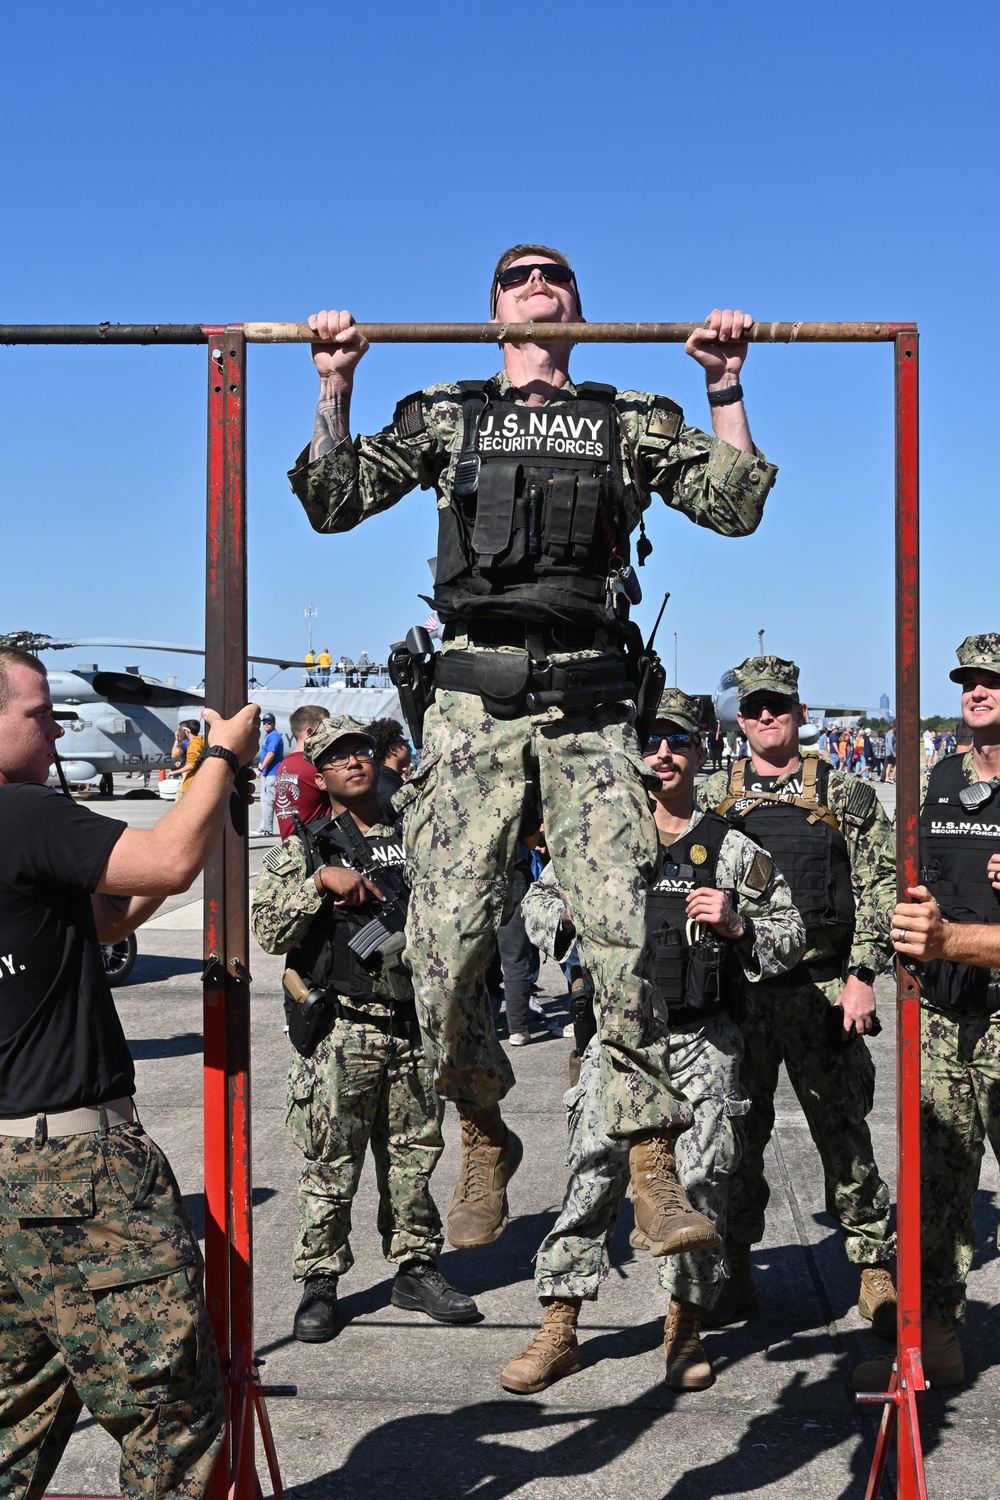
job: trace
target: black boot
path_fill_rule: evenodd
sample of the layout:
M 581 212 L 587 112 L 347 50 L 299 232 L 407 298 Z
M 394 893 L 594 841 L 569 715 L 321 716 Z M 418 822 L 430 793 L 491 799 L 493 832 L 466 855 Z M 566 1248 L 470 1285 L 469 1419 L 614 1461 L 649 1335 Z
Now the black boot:
M 473 1299 L 452 1288 L 431 1264 L 421 1261 L 412 1261 L 398 1268 L 391 1294 L 391 1305 L 401 1309 L 421 1311 L 438 1321 L 449 1323 L 467 1323 L 479 1317 L 477 1306 Z
M 337 1277 L 326 1274 L 319 1274 L 305 1278 L 303 1295 L 295 1315 L 292 1334 L 296 1340 L 304 1342 L 326 1342 L 334 1337 L 336 1330 Z

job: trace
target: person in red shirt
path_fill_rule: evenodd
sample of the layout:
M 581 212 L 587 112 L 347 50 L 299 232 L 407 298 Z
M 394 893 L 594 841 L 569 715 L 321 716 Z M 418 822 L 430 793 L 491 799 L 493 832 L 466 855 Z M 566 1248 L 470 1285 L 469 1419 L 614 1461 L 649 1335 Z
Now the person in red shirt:
M 289 725 L 295 740 L 295 750 L 285 757 L 276 775 L 275 806 L 279 836 L 284 840 L 294 831 L 294 814 L 306 825 L 319 814 L 329 812 L 329 798 L 318 786 L 315 769 L 303 753 L 304 742 L 309 733 L 330 715 L 327 709 L 317 705 L 303 705 L 290 715 Z

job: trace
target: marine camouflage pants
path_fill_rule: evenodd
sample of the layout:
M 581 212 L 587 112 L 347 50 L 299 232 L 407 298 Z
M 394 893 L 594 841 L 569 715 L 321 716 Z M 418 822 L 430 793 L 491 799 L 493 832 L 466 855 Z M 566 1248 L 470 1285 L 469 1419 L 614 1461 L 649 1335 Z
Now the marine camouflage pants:
M 848 1260 L 866 1266 L 887 1263 L 895 1248 L 889 1226 L 890 1196 L 876 1166 L 867 1118 L 874 1102 L 875 1067 L 866 1042 L 861 1037 L 846 1045 L 829 1039 L 827 1025 L 830 1004 L 838 999 L 843 986 L 839 980 L 785 986 L 764 981 L 746 987 L 748 1014 L 742 1026 L 746 1049 L 740 1077 L 753 1103 L 746 1121 L 746 1146 L 730 1191 L 729 1234 L 734 1243 L 753 1244 L 762 1240 L 769 1189 L 764 1173 L 764 1153 L 774 1127 L 774 1098 L 782 1061 L 802 1109 L 823 1167 L 826 1209 L 842 1229 Z
M 502 1099 L 514 1082 L 512 1069 L 497 1041 L 484 979 L 508 896 L 511 868 L 525 801 L 526 778 L 538 781 L 547 843 L 558 882 L 574 914 L 581 951 L 597 991 L 603 1119 L 608 1135 L 620 1137 L 690 1121 L 690 1110 L 669 1083 L 666 1030 L 654 1011 L 652 986 L 644 975 L 645 891 L 657 855 L 657 837 L 631 721 L 632 705 L 618 704 L 566 718 L 556 708 L 506 721 L 492 717 L 475 694 L 441 691 L 426 717 L 423 764 L 396 796 L 394 805 L 405 812 L 404 838 L 410 887 L 407 952 L 425 1044 L 436 1060 L 436 1090 L 463 1106 L 482 1107 Z
M 36 1500 L 46 1491 L 83 1404 L 121 1446 L 120 1485 L 126 1500 L 193 1500 L 204 1495 L 223 1436 L 224 1408 L 217 1352 L 202 1294 L 200 1252 L 167 1160 L 137 1123 L 45 1141 L 0 1136 L 0 1494 L 20 1500 Z
M 339 1017 L 308 1059 L 293 1050 L 288 1079 L 287 1126 L 305 1159 L 298 1190 L 300 1224 L 292 1272 L 297 1281 L 316 1274 L 340 1276 L 355 1263 L 350 1247 L 351 1211 L 369 1141 L 373 1151 L 379 1198 L 377 1224 L 386 1257 L 396 1265 L 415 1258 L 436 1264 L 442 1246 L 441 1221 L 428 1184 L 444 1146 L 440 1128 L 444 1104 L 435 1094 L 430 1071 L 422 1052 L 402 1036 L 391 1036 L 375 1026 Z
M 602 1129 L 598 1041 L 596 1036 L 584 1052 L 579 1081 L 565 1096 L 568 1133 L 567 1161 L 570 1177 L 559 1218 L 543 1242 L 536 1258 L 535 1288 L 540 1299 L 580 1297 L 593 1301 L 609 1269 L 608 1249 L 629 1183 L 628 1142 L 611 1140 Z M 737 1024 L 724 1014 L 709 1018 L 701 1029 L 671 1033 L 671 1075 L 693 1106 L 693 1124 L 678 1137 L 675 1147 L 677 1175 L 694 1208 L 711 1218 L 724 1239 L 730 1175 L 739 1159 L 740 1122 L 750 1104 L 738 1081 L 743 1040 Z M 657 1264 L 659 1284 L 671 1295 L 704 1306 L 713 1307 L 728 1269 L 722 1248 L 659 1258 Z
M 966 1283 L 976 1247 L 972 1209 L 987 1138 L 1000 1162 L 1000 1016 L 957 1017 L 932 1009 L 921 1009 L 921 1110 L 922 1134 L 921 1197 L 923 1288 L 924 1313 L 949 1323 L 964 1320 Z

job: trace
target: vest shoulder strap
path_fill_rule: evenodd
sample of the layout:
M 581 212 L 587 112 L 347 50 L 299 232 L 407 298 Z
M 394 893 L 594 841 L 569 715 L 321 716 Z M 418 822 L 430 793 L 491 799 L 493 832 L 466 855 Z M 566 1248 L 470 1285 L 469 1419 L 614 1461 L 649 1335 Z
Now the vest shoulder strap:
M 745 758 L 736 761 L 731 768 L 729 784 L 727 795 L 716 807 L 715 811 L 720 817 L 725 817 L 738 799 L 742 797 L 745 783 L 745 773 L 748 762 Z
M 960 791 L 968 784 L 964 771 L 964 755 L 954 754 L 940 760 L 931 768 L 925 798 L 926 803 L 936 802 L 945 797 L 952 801 L 957 801 Z
M 489 380 L 460 380 L 457 384 L 462 393 L 464 398 L 481 398 L 487 394 L 490 384 Z
M 603 383 L 587 381 L 577 386 L 577 399 L 600 401 L 610 404 L 614 403 L 618 394 L 616 387 Z

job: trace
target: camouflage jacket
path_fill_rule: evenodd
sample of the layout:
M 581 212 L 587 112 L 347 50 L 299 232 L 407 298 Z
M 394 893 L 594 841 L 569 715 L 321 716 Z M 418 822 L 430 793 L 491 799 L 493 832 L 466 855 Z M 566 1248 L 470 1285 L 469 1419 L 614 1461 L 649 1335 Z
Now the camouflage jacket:
M 849 963 L 881 972 L 893 954 L 888 924 L 895 901 L 895 852 L 891 826 L 872 787 L 870 809 L 860 818 L 845 815 L 848 794 L 859 785 L 869 786 L 850 773 L 831 769 L 827 793 L 828 806 L 838 819 L 848 851 L 856 910 Z M 840 925 L 808 933 L 803 959 L 812 962 L 838 953 L 851 930 Z M 706 809 L 717 809 L 729 791 L 729 774 L 723 770 L 710 776 L 696 790 L 698 805 Z M 774 787 L 778 791 L 798 770 L 778 779 Z
M 252 932 L 264 951 L 271 954 L 284 954 L 302 940 L 330 894 L 319 895 L 308 867 L 306 854 L 301 837 L 292 837 L 266 854 L 260 878 L 251 903 L 250 922 Z M 393 827 L 378 824 L 369 828 L 369 835 L 375 837 L 393 837 Z
M 751 455 L 684 423 L 681 408 L 666 398 L 635 391 L 619 391 L 617 399 L 625 488 L 624 505 L 630 528 L 636 527 L 653 491 L 697 524 L 726 536 L 746 536 L 756 530 L 777 471 L 756 449 Z M 448 507 L 463 428 L 461 394 L 458 385 L 442 383 L 420 392 L 424 430 L 405 437 L 394 422 L 374 436 L 343 441 L 311 464 L 307 446 L 287 476 L 314 530 L 340 534 L 352 529 L 369 516 L 389 509 L 415 486 L 436 491 L 438 508 Z M 509 378 L 504 370 L 493 378 L 501 394 L 513 389 Z M 577 388 L 568 380 L 563 390 L 572 396 Z M 648 430 L 656 417 L 657 434 Z
M 758 846 L 736 829 L 727 833 L 721 847 L 716 872 L 716 888 L 735 895 L 738 912 L 754 920 L 754 948 L 746 953 L 736 948 L 747 978 L 753 981 L 786 971 L 799 962 L 806 934 L 797 908 L 792 904 L 788 883 Z M 566 907 L 550 864 L 523 898 L 521 908 L 530 941 L 550 955 L 554 953 L 559 926 Z M 696 808 L 684 834 L 699 824 L 704 812 Z

